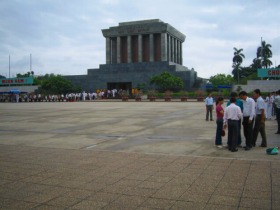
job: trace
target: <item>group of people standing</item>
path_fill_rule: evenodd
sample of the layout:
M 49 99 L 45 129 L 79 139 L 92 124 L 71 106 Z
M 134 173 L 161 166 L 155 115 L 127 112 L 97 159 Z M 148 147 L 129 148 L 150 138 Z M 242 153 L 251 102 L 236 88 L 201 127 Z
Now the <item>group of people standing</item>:
M 267 147 L 267 141 L 265 127 L 265 120 L 268 116 L 266 114 L 266 109 L 267 107 L 265 101 L 262 97 L 259 89 L 253 90 L 253 98 L 248 96 L 247 92 L 243 91 L 240 92 L 239 95 L 235 92 L 231 92 L 230 98 L 225 109 L 222 106 L 224 102 L 224 98 L 220 97 L 216 100 L 216 114 L 217 118 L 216 121 L 217 127 L 216 132 L 215 145 L 219 148 L 223 148 L 222 139 L 223 133 L 224 135 L 227 128 L 228 134 L 227 148 L 231 151 L 234 152 L 238 151 L 238 147 L 242 148 L 241 143 L 241 125 L 243 125 L 243 130 L 246 144 L 243 148 L 248 152 L 251 148 L 256 146 L 258 135 L 260 132 L 262 140 L 259 146 L 262 147 Z M 214 101 L 210 93 L 205 100 L 206 106 L 206 121 L 211 120 L 213 121 L 212 113 Z M 277 91 L 277 95 L 274 99 L 275 110 L 278 127 L 276 134 L 280 134 L 280 90 Z

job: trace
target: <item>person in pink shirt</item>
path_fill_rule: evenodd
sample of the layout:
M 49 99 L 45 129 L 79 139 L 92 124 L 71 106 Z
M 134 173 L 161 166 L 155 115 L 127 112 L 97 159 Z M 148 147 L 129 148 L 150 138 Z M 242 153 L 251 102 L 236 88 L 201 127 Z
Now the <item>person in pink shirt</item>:
M 216 122 L 217 126 L 216 133 L 215 144 L 218 148 L 222 148 L 223 147 L 222 142 L 222 138 L 223 122 L 224 110 L 222 106 L 222 105 L 224 102 L 224 101 L 223 97 L 219 97 L 216 102 Z

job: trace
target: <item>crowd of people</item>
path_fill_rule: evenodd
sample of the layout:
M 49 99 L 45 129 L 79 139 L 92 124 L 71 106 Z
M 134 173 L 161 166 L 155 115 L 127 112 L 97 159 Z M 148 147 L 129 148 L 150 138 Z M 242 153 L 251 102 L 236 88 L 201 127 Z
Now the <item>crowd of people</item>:
M 267 142 L 265 126 L 265 120 L 272 120 L 275 115 L 278 126 L 275 134 L 280 134 L 280 90 L 276 91 L 276 95 L 270 93 L 267 97 L 263 98 L 259 89 L 255 89 L 253 92 L 253 98 L 248 96 L 247 92 L 242 91 L 238 94 L 235 92 L 231 92 L 230 99 L 227 104 L 226 108 L 223 108 L 224 99 L 220 96 L 216 101 L 216 115 L 217 117 L 216 122 L 217 126 L 216 131 L 215 145 L 219 148 L 225 147 L 234 152 L 238 151 L 238 148 L 244 148 L 246 152 L 256 146 L 258 135 L 260 133 L 262 139 L 260 147 L 267 147 Z M 206 109 L 206 121 L 213 121 L 212 110 L 213 110 L 214 100 L 211 94 L 205 99 Z M 222 145 L 222 138 L 225 134 L 227 128 L 227 145 Z M 243 134 L 245 138 L 245 146 L 242 147 L 241 127 L 243 126 Z
M 56 94 L 50 94 L 46 95 L 40 94 L 31 93 L 17 94 L 19 93 L 14 94 L 0 95 L 0 102 L 7 102 L 5 101 L 12 102 L 63 102 L 84 101 L 90 101 L 98 99 L 114 98 L 119 97 L 120 93 L 127 90 L 121 90 L 123 89 L 117 90 L 118 89 L 106 90 L 100 89 L 95 92 L 86 92 L 84 91 L 80 93 L 76 93 Z

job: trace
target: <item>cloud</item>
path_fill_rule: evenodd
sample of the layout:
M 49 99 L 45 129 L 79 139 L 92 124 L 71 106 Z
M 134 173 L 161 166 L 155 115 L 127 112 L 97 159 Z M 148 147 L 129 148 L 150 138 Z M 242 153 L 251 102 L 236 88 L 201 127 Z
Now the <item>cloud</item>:
M 105 64 L 105 40 L 102 34 L 101 29 L 117 26 L 119 22 L 123 22 L 147 19 L 159 19 L 170 24 L 186 35 L 183 51 L 184 66 L 195 69 L 200 77 L 208 77 L 222 72 L 231 73 L 233 47 L 242 48 L 246 57 L 243 65 L 250 65 L 256 53 L 256 49 L 260 44 L 261 37 L 272 45 L 273 57 L 271 61 L 280 63 L 280 35 L 278 9 L 280 5 L 279 0 L 262 1 L 264 0 L 232 1 L 208 0 L 176 0 L 172 1 L 166 0 L 148 0 L 136 1 L 114 0 L 99 0 L 93 2 L 89 0 L 72 1 L 58 0 L 44 0 L 40 1 L 34 0 L 27 1 L 7 0 L 2 0 L 0 6 L 0 74 L 7 74 L 8 66 L 8 58 L 11 54 L 12 71 L 16 73 L 25 73 L 29 68 L 29 55 L 32 54 L 32 63 L 35 74 L 55 73 L 60 74 L 86 74 L 88 68 L 98 68 L 99 64 Z

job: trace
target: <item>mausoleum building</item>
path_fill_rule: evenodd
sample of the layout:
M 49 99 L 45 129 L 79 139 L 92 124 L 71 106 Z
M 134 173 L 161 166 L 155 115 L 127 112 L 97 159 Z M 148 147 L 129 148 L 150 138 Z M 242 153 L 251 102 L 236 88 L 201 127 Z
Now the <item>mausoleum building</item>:
M 183 65 L 183 44 L 186 36 L 170 25 L 158 19 L 151 20 L 136 21 L 119 23 L 120 25 L 101 30 L 106 40 L 106 64 L 101 64 L 99 69 L 88 69 L 88 75 L 74 75 L 65 77 L 73 82 L 73 84 L 81 86 L 83 90 L 92 92 L 98 89 L 123 89 L 130 90 L 137 87 L 139 84 L 144 85 L 148 88 L 152 88 L 150 85 L 150 78 L 163 72 L 167 71 L 174 75 L 182 78 L 184 82 L 184 90 L 191 90 L 197 78 L 197 74 L 193 69 L 189 69 Z

